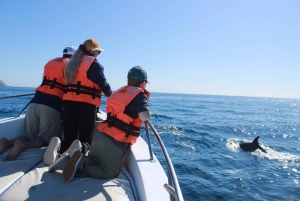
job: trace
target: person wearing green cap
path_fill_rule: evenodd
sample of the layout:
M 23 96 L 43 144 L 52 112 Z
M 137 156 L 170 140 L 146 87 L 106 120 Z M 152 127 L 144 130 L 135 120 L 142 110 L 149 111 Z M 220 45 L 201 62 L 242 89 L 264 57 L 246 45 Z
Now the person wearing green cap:
M 145 70 L 139 66 L 135 66 L 130 69 L 127 76 L 128 80 L 127 85 L 120 88 L 109 97 L 106 102 L 106 106 L 107 120 L 98 125 L 94 134 L 91 146 L 91 149 L 86 156 L 79 151 L 74 153 L 66 164 L 57 164 L 57 167 L 63 167 L 63 181 L 70 181 L 76 173 L 76 176 L 83 177 L 90 177 L 98 179 L 111 179 L 118 176 L 122 158 L 130 146 L 135 143 L 139 136 L 141 125 L 142 127 L 142 122 L 148 120 L 151 115 L 149 108 L 149 102 L 150 92 L 145 89 L 148 82 L 147 78 L 147 74 Z M 79 169 L 81 171 L 75 171 Z

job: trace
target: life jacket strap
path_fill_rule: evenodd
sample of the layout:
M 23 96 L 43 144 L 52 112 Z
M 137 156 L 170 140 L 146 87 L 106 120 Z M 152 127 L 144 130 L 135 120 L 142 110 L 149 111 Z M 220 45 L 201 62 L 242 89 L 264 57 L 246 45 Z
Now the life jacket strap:
M 75 84 L 69 84 L 66 86 L 65 93 L 70 92 L 74 92 L 77 94 L 75 95 L 86 94 L 92 96 L 93 99 L 97 98 L 101 98 L 101 90 L 100 90 L 93 88 L 81 85 L 81 81 L 79 81 Z
M 127 138 L 131 135 L 137 137 L 139 137 L 140 127 L 138 127 L 134 126 L 131 122 L 130 124 L 126 123 L 123 121 L 119 119 L 115 116 L 112 116 L 111 113 L 108 113 L 107 115 L 107 119 L 103 122 L 107 122 L 108 123 L 108 127 L 113 127 L 117 128 L 122 131 L 126 133 L 125 137 Z
M 46 75 L 43 80 L 41 85 L 39 86 L 48 85 L 49 85 L 51 90 L 52 89 L 55 87 L 59 89 L 64 91 L 65 89 L 65 85 L 58 82 L 57 83 L 57 78 L 52 79 L 54 80 L 47 79 Z

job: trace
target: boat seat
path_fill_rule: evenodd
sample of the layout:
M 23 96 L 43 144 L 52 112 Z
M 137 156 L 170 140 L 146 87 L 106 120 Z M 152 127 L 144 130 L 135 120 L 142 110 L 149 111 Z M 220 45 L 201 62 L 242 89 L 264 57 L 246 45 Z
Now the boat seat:
M 46 149 L 46 147 L 41 147 L 43 148 L 33 148 L 25 150 L 19 154 L 19 155 L 15 160 L 11 161 L 3 161 L 3 160 L 12 150 L 12 148 L 9 149 L 0 154 L 0 195 L 6 190 L 20 178 L 43 160 L 43 156 Z
M 41 148 L 33 148 L 25 150 L 13 161 L 3 161 L 7 154 L 11 153 L 12 147 L 1 154 L 0 155 L 0 201 L 20 200 L 49 200 L 62 201 L 71 200 L 96 200 L 100 201 L 104 200 L 123 201 L 131 201 L 138 200 L 135 183 L 131 176 L 123 166 L 117 178 L 109 180 L 102 180 L 90 178 L 75 177 L 69 182 L 64 182 L 62 179 L 62 175 L 61 171 L 52 172 L 48 172 L 48 166 L 45 166 L 43 162 L 43 156 L 46 150 L 46 146 Z
M 95 200 L 102 201 L 106 200 L 121 201 L 130 201 L 137 200 L 134 183 L 130 175 L 125 168 L 121 168 L 120 174 L 117 179 L 107 180 L 102 180 L 90 178 L 75 177 L 69 182 L 64 182 L 62 179 L 62 175 L 61 171 L 52 172 L 48 172 L 48 167 L 41 163 L 22 177 L 3 194 L 0 199 L 5 201 L 14 200 L 17 192 L 18 196 L 18 200 L 53 200 L 57 201 L 64 200 L 62 201 L 71 200 Z

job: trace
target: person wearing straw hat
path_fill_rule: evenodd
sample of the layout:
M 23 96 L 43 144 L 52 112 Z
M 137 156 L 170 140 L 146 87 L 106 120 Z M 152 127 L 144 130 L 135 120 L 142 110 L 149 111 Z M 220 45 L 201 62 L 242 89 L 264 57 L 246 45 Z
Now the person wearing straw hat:
M 62 99 L 65 89 L 64 70 L 68 62 L 77 49 L 75 46 L 70 46 L 63 49 L 63 56 L 51 60 L 45 65 L 42 84 L 36 88 L 36 92 L 29 105 L 27 113 L 24 120 L 23 129 L 24 133 L 19 137 L 9 140 L 5 138 L 0 139 L 0 154 L 10 147 L 13 147 L 12 151 L 3 159 L 6 161 L 10 161 L 16 159 L 20 152 L 26 149 L 31 148 L 43 147 L 48 145 L 52 137 L 58 136 L 61 132 L 61 121 Z M 50 159 L 50 162 L 47 158 L 43 160 L 47 164 L 53 163 L 54 161 Z
M 106 79 L 103 66 L 99 62 L 97 58 L 103 50 L 95 39 L 88 39 L 82 44 L 81 44 L 66 67 L 65 73 L 66 89 L 63 98 L 63 109 L 62 113 L 64 137 L 64 141 L 62 144 L 62 148 L 60 152 L 62 152 L 68 148 L 78 136 L 80 141 L 83 144 L 82 151 L 85 152 L 89 149 L 91 140 L 91 135 L 93 131 L 96 118 L 96 109 L 100 107 L 101 101 L 101 96 L 110 96 L 112 92 L 109 84 Z

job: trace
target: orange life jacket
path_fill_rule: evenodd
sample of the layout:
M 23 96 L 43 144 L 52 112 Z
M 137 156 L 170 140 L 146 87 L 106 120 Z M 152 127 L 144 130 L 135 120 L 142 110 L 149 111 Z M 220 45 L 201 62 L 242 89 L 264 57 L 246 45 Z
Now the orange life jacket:
M 62 98 L 64 94 L 65 85 L 64 74 L 64 70 L 67 65 L 69 58 L 63 58 L 59 57 L 49 61 L 45 66 L 44 69 L 43 79 L 42 83 L 38 88 L 37 86 L 36 91 L 39 91 L 48 94 L 54 95 L 59 97 Z
M 101 90 L 100 86 L 96 84 L 92 81 L 87 78 L 87 72 L 95 58 L 96 57 L 85 55 L 84 56 L 78 68 L 74 82 L 71 84 L 67 84 L 66 87 L 65 93 L 63 97 L 63 100 L 67 100 L 79 102 L 83 102 L 95 105 L 95 106 L 99 107 L 101 103 L 100 99 L 101 97 Z
M 116 140 L 122 142 L 134 144 L 136 141 L 138 139 L 142 122 L 140 118 L 132 118 L 124 113 L 126 106 L 140 93 L 145 91 L 141 88 L 130 86 L 124 86 L 118 90 L 109 97 L 106 102 L 106 107 L 107 119 L 103 122 L 97 126 L 97 130 L 106 134 L 110 136 Z

